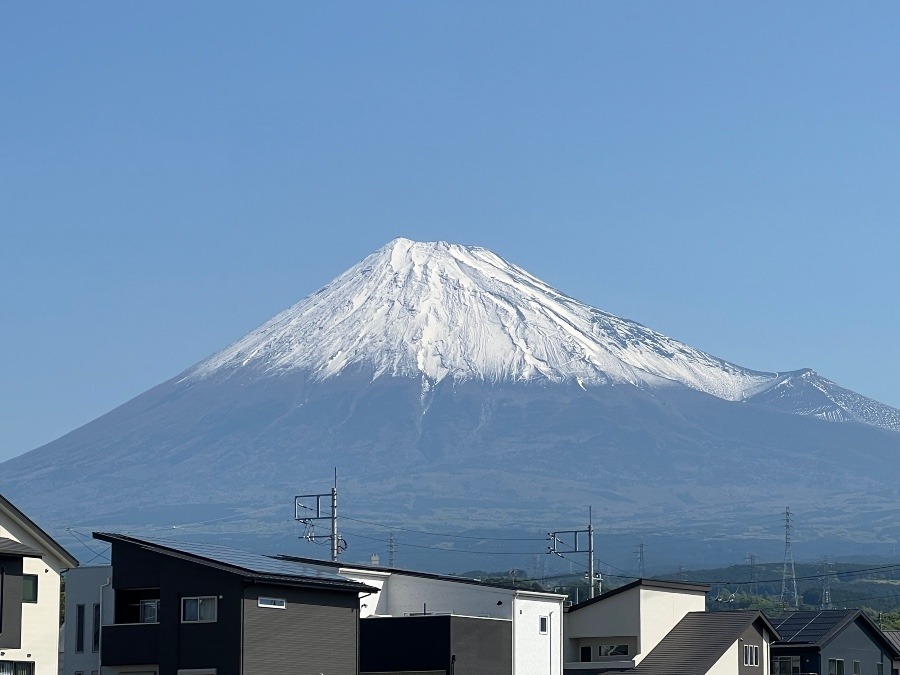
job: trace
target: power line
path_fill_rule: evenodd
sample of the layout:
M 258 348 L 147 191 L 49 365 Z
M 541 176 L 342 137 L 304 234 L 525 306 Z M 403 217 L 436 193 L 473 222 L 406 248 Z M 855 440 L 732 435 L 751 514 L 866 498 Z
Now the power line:
M 421 545 L 395 541 L 395 545 L 415 548 L 432 550 L 449 553 L 461 553 L 479 555 L 515 555 L 519 556 L 542 555 L 544 552 L 526 551 L 513 552 L 511 551 L 484 551 L 464 549 L 458 549 L 446 548 L 435 545 Z M 390 540 L 373 537 L 345 530 L 346 534 L 370 540 L 390 544 Z
M 437 532 L 407 528 L 379 523 L 351 517 L 344 515 L 342 519 L 392 530 L 443 537 L 477 540 L 506 541 L 545 541 L 546 537 L 514 538 L 508 538 L 489 536 L 484 536 L 466 535 L 442 532 Z

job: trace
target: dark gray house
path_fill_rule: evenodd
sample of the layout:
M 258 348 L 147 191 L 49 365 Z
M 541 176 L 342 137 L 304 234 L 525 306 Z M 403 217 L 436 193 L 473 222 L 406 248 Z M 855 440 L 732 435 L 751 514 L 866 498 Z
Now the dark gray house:
M 780 639 L 772 644 L 772 675 L 812 674 L 817 675 L 891 675 L 893 661 L 900 658 L 897 648 L 882 632 L 874 622 L 861 610 L 846 609 L 842 610 L 801 611 L 787 613 L 774 620 L 773 624 L 781 635 Z
M 447 614 L 397 617 L 375 617 L 362 620 L 360 626 L 360 669 L 363 674 L 378 673 L 419 673 L 465 675 L 499 675 L 513 673 L 513 652 L 503 647 L 512 643 L 512 623 L 506 620 L 452 615 Z
M 142 539 L 118 534 L 94 533 L 95 538 L 111 543 L 111 616 L 103 617 L 100 650 L 103 672 L 112 675 L 122 672 L 162 675 L 268 675 L 310 673 L 336 675 L 358 675 L 359 616 L 359 594 L 377 590 L 329 571 L 219 546 L 159 539 Z

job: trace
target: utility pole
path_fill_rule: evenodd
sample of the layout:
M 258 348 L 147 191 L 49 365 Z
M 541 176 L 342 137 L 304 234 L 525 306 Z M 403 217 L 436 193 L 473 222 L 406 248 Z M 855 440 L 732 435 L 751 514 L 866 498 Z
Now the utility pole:
M 795 569 L 791 543 L 793 526 L 790 508 L 786 506 L 785 513 L 785 549 L 783 571 L 781 599 L 782 611 L 786 609 L 789 601 L 792 597 L 793 602 L 792 606 L 796 611 L 799 607 L 799 600 L 797 590 Z
M 547 536 L 549 543 L 547 554 L 555 554 L 562 558 L 564 553 L 588 553 L 587 575 L 589 584 L 589 597 L 593 598 L 595 594 L 595 582 L 598 591 L 602 589 L 602 578 L 599 573 L 595 573 L 594 558 L 594 531 L 592 523 L 592 508 L 589 506 L 589 521 L 587 529 L 550 532 Z M 578 535 L 584 535 L 587 540 L 586 542 Z
M 319 538 L 315 532 L 315 521 L 330 520 L 330 534 L 324 538 L 330 541 L 331 555 L 331 561 L 337 562 L 339 554 L 345 550 L 347 546 L 346 541 L 340 537 L 338 530 L 337 475 L 336 467 L 334 473 L 334 484 L 329 493 L 310 494 L 294 496 L 295 519 L 305 525 L 306 529 L 302 537 L 313 543 L 317 543 Z M 324 500 L 330 498 L 330 503 Z

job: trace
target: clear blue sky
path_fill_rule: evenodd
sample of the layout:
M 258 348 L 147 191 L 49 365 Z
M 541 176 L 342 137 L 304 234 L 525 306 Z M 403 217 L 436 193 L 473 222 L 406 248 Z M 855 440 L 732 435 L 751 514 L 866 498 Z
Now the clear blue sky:
M 0 9 L 0 460 L 38 447 L 192 365 L 303 297 L 397 235 L 486 246 L 580 300 L 633 319 L 741 365 L 770 371 L 810 367 L 852 389 L 900 407 L 900 329 L 897 258 L 900 245 L 900 2 L 562 2 L 558 3 L 288 2 L 6 3 Z

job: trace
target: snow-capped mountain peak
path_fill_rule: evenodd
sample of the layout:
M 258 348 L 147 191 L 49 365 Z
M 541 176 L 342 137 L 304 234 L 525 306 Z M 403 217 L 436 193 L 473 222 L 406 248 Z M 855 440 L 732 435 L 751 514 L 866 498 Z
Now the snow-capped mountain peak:
M 725 399 L 738 400 L 754 394 L 769 383 L 775 375 L 748 370 L 709 355 L 641 325 L 580 303 L 486 249 L 441 242 L 424 243 L 398 238 L 378 250 L 316 292 L 188 372 L 187 377 L 202 377 L 227 369 L 248 369 L 265 372 L 305 369 L 324 379 L 350 368 L 368 369 L 375 378 L 382 375 L 423 377 L 435 384 L 446 378 L 494 381 L 575 381 L 585 384 L 629 383 L 659 385 L 674 381 Z

